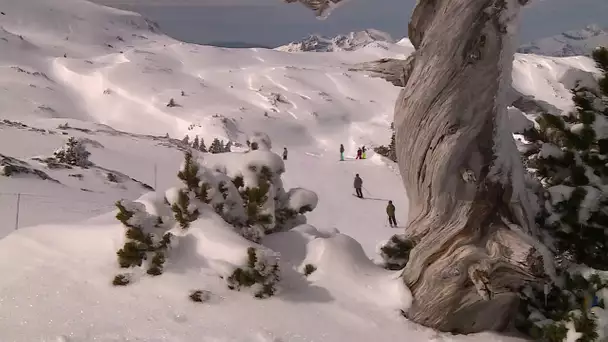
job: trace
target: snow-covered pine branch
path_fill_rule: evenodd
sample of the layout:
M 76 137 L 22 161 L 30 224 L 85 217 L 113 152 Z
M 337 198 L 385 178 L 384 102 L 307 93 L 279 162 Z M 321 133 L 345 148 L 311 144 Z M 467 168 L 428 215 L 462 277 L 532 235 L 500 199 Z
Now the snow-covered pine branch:
M 608 79 L 608 49 L 597 49 L 593 55 L 602 74 L 596 88 L 577 87 L 573 92 L 573 99 L 576 106 L 575 111 L 564 116 L 544 114 L 537 119 L 537 127 L 526 131 L 525 135 L 528 145 L 526 156 L 528 168 L 544 190 L 543 206 L 537 219 L 556 253 L 560 262 L 558 271 L 565 281 L 550 285 L 544 294 L 537 288 L 527 288 L 524 292 L 523 319 L 519 324 L 535 338 L 550 341 L 565 341 L 569 334 L 578 334 L 582 341 L 594 341 L 604 336 L 608 314 L 601 306 L 602 300 L 608 292 L 608 281 L 597 276 L 585 277 L 570 266 L 581 264 L 600 270 L 608 269 L 608 172 L 608 87 L 602 86 Z
M 148 274 L 157 275 L 162 273 L 166 259 L 170 260 L 175 248 L 179 249 L 181 240 L 191 235 L 213 250 L 207 253 L 211 259 L 224 260 L 230 266 L 219 266 L 221 275 L 232 289 L 250 288 L 257 297 L 266 297 L 274 294 L 279 279 L 278 258 L 272 252 L 257 244 L 265 235 L 290 229 L 306 222 L 305 213 L 314 210 L 318 201 L 316 193 L 298 187 L 285 192 L 281 178 L 285 168 L 282 158 L 270 151 L 271 143 L 267 135 L 258 133 L 250 139 L 259 148 L 244 152 L 224 153 L 218 157 L 213 165 L 201 165 L 189 150 L 177 174 L 183 185 L 166 191 L 162 199 L 142 199 L 142 203 L 122 201 L 116 204 L 119 210 L 117 217 L 126 227 L 125 246 L 118 252 L 120 266 L 124 268 L 139 268 L 149 259 Z M 214 234 L 231 235 L 232 245 L 217 243 L 210 236 Z M 115 285 L 125 285 L 130 282 L 132 274 L 124 273 L 115 278 Z M 226 229 L 218 231 L 218 226 Z M 209 224 L 210 219 L 217 223 Z

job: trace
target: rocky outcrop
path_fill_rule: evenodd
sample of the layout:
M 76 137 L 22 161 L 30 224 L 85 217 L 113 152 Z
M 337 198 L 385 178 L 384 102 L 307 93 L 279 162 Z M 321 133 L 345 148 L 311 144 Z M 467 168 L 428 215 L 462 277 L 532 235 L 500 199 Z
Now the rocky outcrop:
M 355 65 L 348 70 L 351 71 L 355 71 L 364 72 L 371 76 L 382 78 L 396 86 L 401 87 L 405 87 L 405 82 L 408 77 L 411 67 L 411 66 L 408 60 L 389 58 L 384 58 L 379 60 L 361 63 Z
M 372 29 L 362 31 L 354 32 L 344 35 L 338 35 L 332 38 L 318 35 L 311 35 L 301 40 L 276 48 L 277 51 L 292 52 L 323 52 L 346 51 L 352 51 L 357 50 L 372 44 L 396 44 L 395 40 L 387 33 Z
M 12 177 L 20 175 L 30 176 L 34 176 L 40 179 L 44 180 L 48 180 L 53 182 L 60 183 L 54 179 L 44 172 L 37 169 L 33 167 L 28 163 L 12 157 L 0 154 L 0 175 L 8 177 Z

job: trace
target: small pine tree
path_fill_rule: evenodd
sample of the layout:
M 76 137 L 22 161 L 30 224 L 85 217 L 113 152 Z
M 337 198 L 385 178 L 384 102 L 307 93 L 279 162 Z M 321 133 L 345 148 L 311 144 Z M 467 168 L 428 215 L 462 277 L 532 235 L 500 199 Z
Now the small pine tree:
M 182 139 L 181 143 L 187 146 L 191 145 L 190 144 L 190 139 L 188 135 L 187 135 Z
M 83 142 L 73 137 L 70 137 L 67 142 L 65 146 L 55 151 L 53 157 L 57 162 L 66 164 L 74 166 L 85 167 L 89 167 L 92 163 L 88 159 L 91 153 L 87 151 L 85 146 Z
M 231 152 L 232 143 L 231 141 L 227 141 L 229 142 L 225 145 L 224 152 Z
M 608 75 L 606 71 L 608 70 L 608 49 L 605 47 L 601 47 L 593 51 L 592 56 L 599 68 L 604 72 L 602 76 L 599 81 L 599 87 L 601 91 L 604 95 L 608 96 Z
M 116 217 L 125 227 L 125 242 L 122 248 L 117 251 L 118 263 L 121 268 L 141 267 L 145 260 L 149 260 L 150 255 L 154 255 L 148 266 L 147 273 L 151 275 L 158 275 L 162 274 L 164 262 L 164 255 L 171 242 L 172 234 L 167 232 L 162 226 L 163 222 L 161 218 L 147 213 L 143 204 L 135 202 L 123 201 L 115 203 L 118 210 Z M 115 282 L 119 277 L 118 275 Z
M 307 277 L 313 273 L 317 270 L 317 267 L 311 264 L 306 264 L 304 268 L 304 275 Z
M 383 260 L 385 268 L 391 270 L 398 270 L 404 268 L 409 260 L 410 251 L 415 247 L 415 242 L 404 235 L 398 235 L 400 234 L 391 236 L 389 241 L 384 244 L 380 249 L 380 255 Z
M 200 148 L 200 144 L 198 135 L 197 135 L 192 143 L 192 148 L 196 150 L 199 150 Z
M 374 151 L 379 154 L 388 158 L 396 162 L 397 160 L 396 155 L 395 134 L 394 123 L 391 123 L 391 131 L 392 129 L 391 141 L 388 146 L 386 146 L 382 145 L 374 148 Z
M 200 196 L 201 192 L 200 182 L 200 178 L 198 177 L 199 167 L 198 163 L 194 160 L 191 152 L 187 151 L 185 154 L 185 161 L 182 168 L 178 173 L 178 178 L 185 184 L 186 188 L 179 190 L 178 195 L 177 202 L 172 204 L 171 208 L 177 221 L 183 229 L 187 229 L 189 227 L 190 223 L 197 219 L 199 215 L 198 209 L 191 210 L 190 205 L 190 194 L 196 194 Z M 205 197 L 206 195 L 206 188 L 205 190 Z
M 206 153 L 208 152 L 203 138 L 200 139 L 199 150 L 202 152 Z
M 227 279 L 228 287 L 233 290 L 239 290 L 244 287 L 250 288 L 254 288 L 254 294 L 256 298 L 266 298 L 275 294 L 276 290 L 276 286 L 280 280 L 278 260 L 270 257 L 260 250 L 250 246 L 247 252 L 248 256 L 248 262 L 246 267 L 237 268 Z
M 221 153 L 225 152 L 225 147 L 224 142 L 215 137 L 210 147 L 209 148 L 209 152 L 214 154 Z
M 190 293 L 189 297 L 193 302 L 202 303 L 206 302 L 211 299 L 211 294 L 209 291 L 203 290 L 195 290 Z
M 240 191 L 242 199 L 243 198 L 247 219 L 246 223 L 248 226 L 259 225 L 263 226 L 272 224 L 273 220 L 272 216 L 266 213 L 263 213 L 263 209 L 269 198 L 268 196 L 271 183 L 272 173 L 267 166 L 263 166 L 258 176 L 258 182 L 257 187 L 246 187 Z

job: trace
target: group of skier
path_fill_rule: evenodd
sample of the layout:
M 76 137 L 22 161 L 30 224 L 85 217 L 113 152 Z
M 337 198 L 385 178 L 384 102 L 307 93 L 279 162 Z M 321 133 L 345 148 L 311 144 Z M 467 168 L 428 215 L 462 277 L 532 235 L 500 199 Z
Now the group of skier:
M 390 199 L 386 208 L 386 212 L 388 216 L 389 224 L 392 227 L 397 227 L 397 222 L 395 216 L 395 207 Z M 354 181 L 354 186 L 357 197 L 362 199 L 364 198 L 362 190 L 363 188 L 363 181 L 359 174 L 356 174 Z M 358 149 L 356 159 L 366 159 L 366 151 L 365 146 Z M 345 149 L 342 143 L 340 146 L 340 160 L 343 161 L 344 159 L 344 153 Z M 287 160 L 288 152 L 285 146 L 282 154 L 283 160 Z
M 390 227 L 397 227 L 397 222 L 395 216 L 395 207 L 392 202 L 392 200 L 389 200 L 386 209 L 386 214 L 387 212 Z M 359 174 L 356 174 L 354 180 L 354 186 L 356 194 L 357 197 L 363 199 L 363 194 L 362 190 L 363 186 L 363 181 Z
M 358 148 L 356 158 L 354 159 L 366 159 L 366 151 L 367 151 L 365 146 L 363 146 Z M 344 156 L 345 149 L 342 143 L 340 146 L 340 160 L 342 161 L 346 160 L 344 158 Z

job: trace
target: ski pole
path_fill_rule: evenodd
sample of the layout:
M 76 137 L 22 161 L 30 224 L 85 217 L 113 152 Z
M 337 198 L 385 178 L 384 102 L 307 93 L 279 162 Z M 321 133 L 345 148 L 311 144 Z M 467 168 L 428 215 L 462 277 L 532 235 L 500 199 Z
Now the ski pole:
M 371 193 L 364 187 L 362 187 L 367 193 L 370 197 L 371 195 Z

